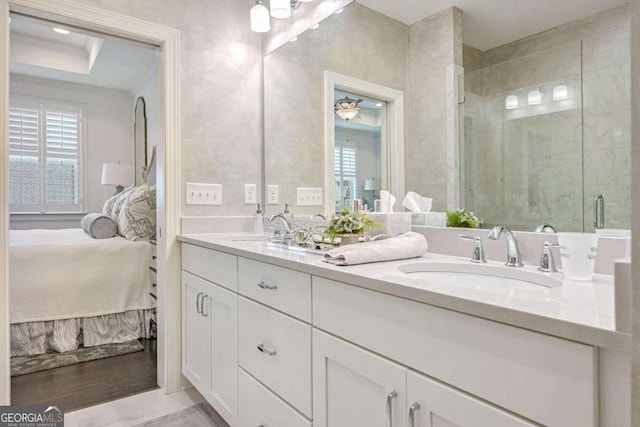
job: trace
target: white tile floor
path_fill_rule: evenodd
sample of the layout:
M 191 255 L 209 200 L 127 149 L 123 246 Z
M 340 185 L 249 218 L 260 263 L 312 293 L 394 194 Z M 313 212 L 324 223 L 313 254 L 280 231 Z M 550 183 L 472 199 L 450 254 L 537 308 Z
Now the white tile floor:
M 195 389 L 191 389 L 166 395 L 158 389 L 125 398 L 75 411 L 65 414 L 65 427 L 127 427 L 179 411 L 204 400 Z

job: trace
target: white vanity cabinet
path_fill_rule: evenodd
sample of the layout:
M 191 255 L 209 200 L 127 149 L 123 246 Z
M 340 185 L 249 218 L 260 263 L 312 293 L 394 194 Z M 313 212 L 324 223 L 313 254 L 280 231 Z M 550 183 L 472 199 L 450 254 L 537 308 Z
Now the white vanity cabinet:
M 303 263 L 295 270 L 271 263 L 251 259 L 184 243 L 183 250 L 183 373 L 231 426 L 342 427 L 513 427 L 540 425 L 594 427 L 598 425 L 598 352 L 595 347 L 344 283 L 307 273 Z
M 232 426 L 236 426 L 238 385 L 237 380 L 238 350 L 238 297 L 236 293 L 214 283 L 215 278 L 207 274 L 207 280 L 183 269 L 188 268 L 202 274 L 198 267 L 193 267 L 188 263 L 183 263 L 182 282 L 182 373 L 225 420 Z M 226 271 L 222 276 L 229 276 L 228 270 L 236 271 L 236 257 L 226 258 L 227 254 L 219 254 L 213 251 L 201 253 L 194 247 L 198 255 L 213 255 L 202 267 L 216 271 Z M 216 263 L 222 258 L 223 264 Z

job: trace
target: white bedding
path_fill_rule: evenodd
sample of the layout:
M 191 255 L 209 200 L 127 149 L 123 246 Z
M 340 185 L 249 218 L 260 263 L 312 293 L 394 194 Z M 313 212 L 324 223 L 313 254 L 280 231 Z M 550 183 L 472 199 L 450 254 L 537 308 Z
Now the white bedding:
M 97 316 L 135 310 L 155 308 L 155 300 L 149 295 L 151 283 L 148 265 L 151 255 L 151 245 L 145 241 L 129 241 L 120 237 L 108 239 L 93 239 L 81 229 L 62 229 L 58 230 L 10 230 L 10 320 L 12 324 L 27 322 Z

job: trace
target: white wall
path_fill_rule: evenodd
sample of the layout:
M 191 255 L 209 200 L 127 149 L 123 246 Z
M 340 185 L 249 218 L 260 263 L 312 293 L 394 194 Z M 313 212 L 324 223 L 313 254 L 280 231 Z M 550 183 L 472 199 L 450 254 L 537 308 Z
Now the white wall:
M 134 160 L 133 147 L 133 109 L 135 100 L 129 93 L 17 75 L 10 76 L 10 95 L 34 96 L 80 103 L 86 105 L 87 124 L 84 139 L 84 151 L 83 192 L 85 196 L 83 212 L 99 212 L 107 198 L 115 192 L 114 188 L 101 185 L 102 164 L 120 161 L 125 164 L 133 165 Z M 48 228 L 45 223 L 33 222 L 33 228 Z M 74 219 L 67 224 L 68 227 L 79 227 L 79 223 Z

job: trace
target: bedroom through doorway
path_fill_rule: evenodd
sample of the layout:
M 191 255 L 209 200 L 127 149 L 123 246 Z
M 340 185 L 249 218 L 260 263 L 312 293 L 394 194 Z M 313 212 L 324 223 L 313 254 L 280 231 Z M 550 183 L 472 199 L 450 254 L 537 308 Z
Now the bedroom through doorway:
M 162 49 L 156 46 L 91 31 L 51 19 L 12 12 L 10 21 L 9 178 L 9 292 L 12 383 L 12 405 L 60 404 L 67 411 L 93 405 L 157 387 L 157 253 L 155 243 L 158 212 L 155 177 L 163 175 L 155 150 L 164 144 L 163 99 L 161 80 Z

